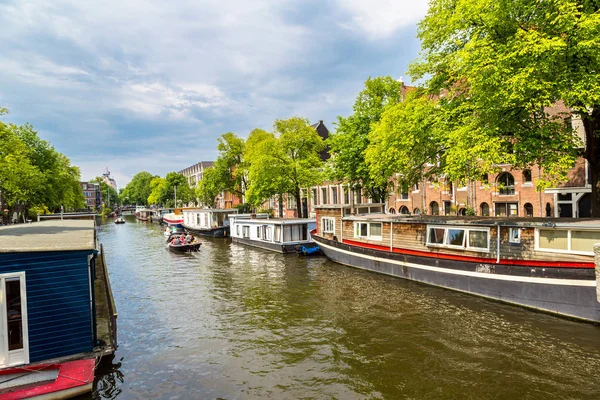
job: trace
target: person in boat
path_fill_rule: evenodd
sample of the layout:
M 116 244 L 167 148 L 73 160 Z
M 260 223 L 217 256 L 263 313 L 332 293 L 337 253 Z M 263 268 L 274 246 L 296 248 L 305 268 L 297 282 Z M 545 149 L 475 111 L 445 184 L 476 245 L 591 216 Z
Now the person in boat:
M 185 238 L 185 243 L 188 244 L 192 243 L 194 240 L 194 236 L 189 233 L 188 233 Z

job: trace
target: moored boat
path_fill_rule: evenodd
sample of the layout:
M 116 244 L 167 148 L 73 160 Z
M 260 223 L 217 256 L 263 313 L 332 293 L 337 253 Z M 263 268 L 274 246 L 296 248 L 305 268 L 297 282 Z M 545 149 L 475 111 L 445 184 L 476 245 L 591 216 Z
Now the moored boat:
M 236 209 L 212 209 L 190 208 L 183 210 L 183 221 L 182 226 L 190 231 L 204 236 L 215 237 L 229 237 L 230 233 L 230 218 L 238 213 Z
M 266 214 L 262 215 L 250 214 L 230 215 L 231 227 L 231 236 L 233 241 L 239 243 L 262 248 L 282 253 L 292 253 L 297 251 L 297 246 L 313 247 L 314 243 L 311 240 L 310 231 L 315 228 L 316 224 L 315 219 L 279 219 L 269 218 Z
M 26 367 L 19 367 L 0 370 L 0 398 L 4 400 L 13 400 L 30 398 L 41 399 L 64 399 L 74 397 L 91 392 L 94 379 L 95 358 L 52 364 L 46 364 L 30 365 Z
M 182 225 L 184 218 L 182 212 L 181 214 L 181 209 L 175 209 L 174 211 L 170 213 L 164 214 L 162 216 L 163 223 L 169 226 L 173 226 L 182 227 Z
M 596 292 L 600 284 L 596 281 L 593 249 L 594 243 L 600 243 L 600 221 L 564 219 L 431 216 L 406 216 L 381 213 L 383 205 L 357 205 L 353 209 L 380 212 L 376 214 L 352 215 L 350 205 L 317 206 L 317 234 L 312 237 L 327 257 L 338 263 L 472 294 L 543 311 L 589 321 L 600 322 L 600 306 Z

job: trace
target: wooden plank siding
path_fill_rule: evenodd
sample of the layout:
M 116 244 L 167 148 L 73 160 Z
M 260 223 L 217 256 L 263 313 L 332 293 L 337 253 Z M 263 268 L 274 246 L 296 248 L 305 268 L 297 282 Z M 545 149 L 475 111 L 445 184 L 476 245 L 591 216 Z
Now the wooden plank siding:
M 92 255 L 92 251 L 61 251 L 58 252 L 8 253 L 0 253 L 0 274 L 15 272 L 25 272 L 30 362 L 93 351 L 93 337 L 88 257 Z

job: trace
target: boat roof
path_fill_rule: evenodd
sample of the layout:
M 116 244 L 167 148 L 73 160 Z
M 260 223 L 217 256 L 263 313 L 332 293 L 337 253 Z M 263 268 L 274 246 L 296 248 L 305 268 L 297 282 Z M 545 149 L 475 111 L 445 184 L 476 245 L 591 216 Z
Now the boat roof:
M 236 209 L 221 209 L 201 208 L 186 208 L 182 210 L 184 211 L 183 212 L 197 211 L 219 213 L 224 213 L 222 212 L 229 213 L 236 213 L 237 215 L 238 210 Z
M 311 223 L 316 223 L 316 219 L 298 218 L 244 218 L 238 219 L 238 223 L 247 223 L 268 224 L 296 224 Z
M 426 215 L 409 215 L 393 214 L 374 213 L 370 214 L 344 216 L 342 220 L 363 221 L 374 221 L 423 224 L 456 225 L 491 226 L 530 227 L 565 228 L 600 229 L 600 219 L 553 218 L 531 217 L 493 217 L 471 216 L 448 216 Z
M 385 206 L 385 203 L 359 203 L 355 204 L 323 204 L 314 206 L 315 209 L 347 209 L 356 208 L 377 207 L 381 207 Z
M 95 224 L 95 220 L 50 220 L 26 224 L 17 224 L 8 226 L 0 227 L 0 253 L 35 252 L 68 251 L 95 250 L 96 246 Z

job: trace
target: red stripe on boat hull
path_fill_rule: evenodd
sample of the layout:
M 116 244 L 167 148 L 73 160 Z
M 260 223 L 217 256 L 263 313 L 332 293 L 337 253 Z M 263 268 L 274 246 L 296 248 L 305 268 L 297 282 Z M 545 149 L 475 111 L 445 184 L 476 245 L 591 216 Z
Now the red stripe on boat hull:
M 396 248 L 392 248 L 392 253 L 403 254 L 430 258 L 434 258 L 479 263 L 485 263 L 496 264 L 496 258 L 488 258 L 456 255 L 444 254 L 413 250 Z M 518 260 L 501 259 L 499 264 L 504 265 L 515 265 L 537 267 L 560 268 L 578 268 L 591 269 L 595 268 L 594 263 L 560 262 L 556 261 L 519 260 Z M 366 243 L 345 239 L 344 238 L 343 243 L 353 246 L 366 248 L 390 252 L 390 247 Z

